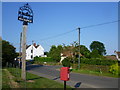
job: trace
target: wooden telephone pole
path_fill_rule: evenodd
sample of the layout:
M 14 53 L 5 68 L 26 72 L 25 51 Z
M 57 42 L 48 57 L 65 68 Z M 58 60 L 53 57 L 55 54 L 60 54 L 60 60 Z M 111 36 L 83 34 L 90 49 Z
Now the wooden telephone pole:
M 23 29 L 22 42 L 22 71 L 21 75 L 23 80 L 26 80 L 26 35 L 27 25 L 24 25 L 23 23 Z
M 22 35 L 22 31 L 20 34 L 20 44 L 19 53 L 20 59 L 21 57 L 21 47 Z
M 80 69 L 80 28 L 78 28 L 78 32 L 79 44 L 79 52 L 78 65 L 78 69 Z

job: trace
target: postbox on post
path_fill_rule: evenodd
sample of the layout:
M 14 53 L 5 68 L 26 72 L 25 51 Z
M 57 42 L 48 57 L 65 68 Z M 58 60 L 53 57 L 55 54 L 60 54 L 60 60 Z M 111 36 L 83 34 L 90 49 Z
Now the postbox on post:
M 70 71 L 69 72 L 69 67 L 62 67 L 60 70 L 60 80 L 63 80 L 64 82 L 64 90 L 66 90 L 66 81 L 70 80 L 69 79 L 69 75 Z
M 60 70 L 60 80 L 67 81 L 69 80 L 69 67 L 62 67 Z

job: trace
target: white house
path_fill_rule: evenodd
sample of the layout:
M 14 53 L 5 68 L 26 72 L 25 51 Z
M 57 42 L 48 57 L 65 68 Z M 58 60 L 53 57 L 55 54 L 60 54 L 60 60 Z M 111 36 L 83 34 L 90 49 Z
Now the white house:
M 40 45 L 36 45 L 36 43 L 35 43 L 32 45 L 26 46 L 26 60 L 28 60 L 32 59 L 37 56 L 40 57 L 45 57 L 44 52 L 44 48 Z

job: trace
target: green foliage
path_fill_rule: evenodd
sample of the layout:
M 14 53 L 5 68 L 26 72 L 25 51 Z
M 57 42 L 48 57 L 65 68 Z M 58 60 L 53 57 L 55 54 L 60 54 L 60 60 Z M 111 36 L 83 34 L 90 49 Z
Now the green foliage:
M 61 56 L 60 55 L 63 49 L 61 45 L 58 45 L 57 47 L 54 45 L 53 45 L 50 50 L 48 54 L 48 57 L 51 57 L 54 61 L 59 62 L 61 58 Z
M 104 44 L 98 41 L 93 41 L 90 46 L 91 51 L 96 50 L 97 50 L 100 55 L 105 55 L 106 54 L 106 50 L 105 49 Z
M 15 57 L 17 57 L 17 54 L 15 50 L 16 48 L 7 41 L 3 40 L 2 41 L 2 66 L 6 66 L 6 64 L 7 62 L 12 63 L 13 62 Z
M 62 62 L 62 65 L 65 67 L 70 67 L 71 66 L 70 59 L 69 58 L 65 58 Z
M 90 53 L 90 57 L 93 58 L 100 58 L 100 54 L 99 54 L 98 50 L 94 49 L 96 50 L 94 50 Z
M 86 58 L 90 59 L 91 57 L 91 61 L 93 59 L 96 59 L 92 61 L 95 63 L 96 62 L 97 62 L 96 60 L 99 60 L 95 58 L 103 59 L 104 58 L 100 58 L 105 54 L 106 54 L 106 51 L 103 43 L 97 41 L 93 41 L 90 46 L 90 48 L 92 52 L 90 52 L 86 46 L 82 45 L 80 45 L 80 52 L 79 49 L 79 44 L 76 42 L 72 43 L 71 46 L 69 45 L 66 46 L 65 43 L 63 46 L 59 45 L 57 46 L 53 45 L 50 50 L 48 54 L 48 58 L 49 57 L 53 58 L 54 61 L 59 62 L 61 58 L 61 55 L 60 54 L 65 52 L 65 54 L 67 54 L 70 59 L 70 62 L 75 63 L 73 62 L 79 61 L 77 59 L 80 53 L 82 55 L 81 58 Z M 101 61 L 98 61 L 98 63 L 99 64 Z M 110 65 L 112 64 L 107 64 Z M 93 62 L 89 62 L 91 63 Z
M 34 60 L 40 62 L 56 62 L 50 57 L 34 57 Z
M 120 70 L 118 64 L 118 63 L 111 65 L 109 70 L 112 74 L 116 75 L 120 74 Z
M 5 69 L 2 69 L 2 75 L 5 75 L 3 76 L 2 77 L 2 89 L 7 89 L 5 90 L 10 89 L 10 83 L 9 85 L 10 81 L 8 75 Z
M 71 45 L 75 48 L 72 48 L 71 52 L 72 51 L 77 57 L 79 52 L 83 55 L 83 57 L 90 58 L 90 52 L 86 46 L 82 45 L 80 45 L 80 52 L 79 49 L 79 44 L 78 43 L 74 41 Z
M 81 58 L 81 63 L 85 64 L 96 65 L 108 65 L 108 66 L 116 63 L 118 61 L 105 59 L 99 58 L 90 58 L 92 59 L 85 58 Z
M 84 57 L 89 58 L 90 58 L 90 52 L 86 46 L 82 45 L 80 45 L 80 52 Z

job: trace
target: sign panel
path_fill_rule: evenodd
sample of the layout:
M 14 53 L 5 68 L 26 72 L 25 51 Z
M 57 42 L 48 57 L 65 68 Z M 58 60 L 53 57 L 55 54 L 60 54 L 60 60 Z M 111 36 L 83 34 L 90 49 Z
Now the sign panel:
M 18 15 L 18 20 L 30 23 L 33 23 L 33 11 L 32 10 L 28 4 L 25 4 L 25 5 L 19 8 Z

